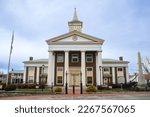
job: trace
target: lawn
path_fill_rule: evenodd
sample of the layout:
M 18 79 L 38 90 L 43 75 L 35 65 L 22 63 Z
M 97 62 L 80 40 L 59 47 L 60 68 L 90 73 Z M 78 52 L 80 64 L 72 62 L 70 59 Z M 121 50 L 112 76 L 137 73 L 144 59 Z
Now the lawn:
M 126 89 L 117 88 L 113 88 L 115 89 L 110 89 L 106 90 L 106 89 L 101 90 L 97 90 L 97 92 L 121 92 L 130 91 Z

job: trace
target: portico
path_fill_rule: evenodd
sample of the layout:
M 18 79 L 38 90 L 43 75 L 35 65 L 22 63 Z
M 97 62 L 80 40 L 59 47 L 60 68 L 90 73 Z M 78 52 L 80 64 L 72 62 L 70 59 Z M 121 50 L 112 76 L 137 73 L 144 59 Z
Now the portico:
M 102 59 L 101 56 L 101 52 L 95 51 L 85 51 L 87 50 L 81 51 L 74 50 L 68 51 L 70 50 L 65 51 L 61 51 L 61 49 L 60 47 L 60 51 L 50 51 L 51 59 L 49 59 L 48 68 L 48 80 L 51 82 L 47 82 L 47 85 L 51 85 L 52 84 L 60 86 L 64 86 L 66 82 L 67 84 L 68 82 L 68 86 L 72 86 L 75 81 L 75 86 L 79 86 L 81 81 L 82 81 L 83 86 L 90 85 L 100 85 L 102 81 L 99 79 L 100 75 L 100 70 L 98 66 L 100 63 L 99 64 L 97 60 L 96 62 L 96 58 L 98 59 Z M 54 66 L 52 66 L 52 62 L 54 62 Z M 54 54 L 51 54 L 52 53 Z M 52 72 L 54 73 L 51 73 Z M 49 75 L 50 74 L 52 75 Z M 88 78 L 90 79 L 87 79 Z

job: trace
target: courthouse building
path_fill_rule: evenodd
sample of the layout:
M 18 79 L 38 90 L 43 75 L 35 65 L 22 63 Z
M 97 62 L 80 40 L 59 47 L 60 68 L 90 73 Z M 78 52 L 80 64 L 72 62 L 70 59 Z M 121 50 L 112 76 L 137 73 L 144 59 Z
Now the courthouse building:
M 53 38 L 46 40 L 46 42 L 48 46 L 48 52 L 49 56 L 48 59 L 39 59 L 35 60 L 31 56 L 28 61 L 24 61 L 24 75 L 23 82 L 26 83 L 30 83 L 41 84 L 44 76 L 44 82 L 49 86 L 53 85 L 56 86 L 65 86 L 65 83 L 68 83 L 68 86 L 73 86 L 71 85 L 80 86 L 81 81 L 83 85 L 83 86 L 92 85 L 98 86 L 99 85 L 105 85 L 105 86 L 113 84 L 126 83 L 128 80 L 128 61 L 124 61 L 122 57 L 118 57 L 120 58 L 116 60 L 112 59 L 103 59 L 102 56 L 102 52 L 103 54 L 102 48 L 104 41 L 103 39 L 99 38 L 86 34 L 82 32 L 83 24 L 83 22 L 79 20 L 78 19 L 76 10 L 75 9 L 72 21 L 68 22 L 69 32 L 65 34 L 57 36 Z M 46 75 L 41 75 L 44 74 Z

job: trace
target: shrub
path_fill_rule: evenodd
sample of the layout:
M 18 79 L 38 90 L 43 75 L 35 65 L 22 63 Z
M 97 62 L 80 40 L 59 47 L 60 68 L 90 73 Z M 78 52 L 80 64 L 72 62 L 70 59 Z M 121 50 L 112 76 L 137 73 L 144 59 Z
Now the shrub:
M 2 90 L 5 90 L 6 84 L 7 83 L 0 83 L 1 86 L 2 84 Z
M 86 89 L 86 92 L 96 92 L 96 87 L 91 85 L 92 86 L 88 86 Z
M 8 85 L 5 87 L 5 91 L 9 91 L 16 90 L 16 86 L 11 84 L 12 85 Z
M 97 90 L 109 90 L 109 87 L 104 87 L 100 85 L 98 85 L 97 88 Z
M 37 84 L 16 84 L 16 87 L 20 89 L 34 89 L 36 85 Z
M 121 84 L 112 84 L 112 88 L 121 88 Z
M 55 89 L 55 92 L 62 92 L 62 88 L 60 87 L 55 87 L 54 91 Z
M 36 84 L 28 84 L 28 88 L 30 89 L 34 89 L 36 86 Z

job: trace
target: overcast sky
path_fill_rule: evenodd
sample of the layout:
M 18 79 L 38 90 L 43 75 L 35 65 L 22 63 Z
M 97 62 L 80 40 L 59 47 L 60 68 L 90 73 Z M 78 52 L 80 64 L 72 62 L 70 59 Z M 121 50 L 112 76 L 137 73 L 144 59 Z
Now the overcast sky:
M 28 60 L 29 56 L 33 56 L 35 60 L 36 59 L 43 58 L 48 58 L 48 47 L 45 40 L 68 32 L 68 21 L 72 20 L 74 8 L 76 7 L 79 20 L 83 21 L 83 32 L 100 38 L 104 39 L 105 41 L 103 45 L 103 58 L 107 58 L 118 59 L 119 56 L 123 56 L 125 60 L 130 61 L 129 68 L 129 72 L 135 72 L 137 69 L 137 52 L 140 50 L 142 57 L 149 56 L 150 44 L 150 0 L 0 0 L 0 71 L 7 71 L 8 61 L 11 41 L 12 33 L 13 29 L 15 33 L 11 63 L 11 68 L 18 69 L 23 69 L 24 64 L 21 62 Z

